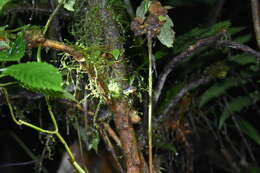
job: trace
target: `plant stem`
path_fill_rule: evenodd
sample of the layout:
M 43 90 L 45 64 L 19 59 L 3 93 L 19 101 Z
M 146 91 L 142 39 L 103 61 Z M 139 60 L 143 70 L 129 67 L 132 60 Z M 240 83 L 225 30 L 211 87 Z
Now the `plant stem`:
M 44 25 L 43 35 L 45 35 L 54 17 L 57 13 L 58 11 L 65 1 L 66 0 L 62 0 L 64 1 L 60 2 L 50 16 L 45 26 Z M 41 62 L 41 47 L 42 49 L 41 45 L 39 48 L 38 46 L 37 53 L 37 62 Z
M 67 151 L 70 158 L 70 161 L 73 166 L 77 171 L 79 173 L 85 173 L 85 172 L 76 161 L 74 156 L 69 147 L 64 139 L 60 134 L 58 130 L 58 127 L 57 122 L 54 115 L 52 111 L 51 105 L 50 105 L 48 97 L 45 97 L 46 102 L 48 107 L 48 110 L 54 126 L 54 130 L 52 131 L 43 129 L 30 123 L 26 122 L 22 120 L 17 120 L 14 113 L 13 108 L 9 99 L 7 91 L 5 88 L 1 88 L 3 91 L 8 105 L 11 116 L 14 122 L 19 126 L 24 125 L 31 128 L 36 130 L 42 133 L 56 135 L 56 136 L 63 145 L 64 146 L 66 151 Z M 88 172 L 87 169 L 86 171 Z
M 17 82 L 10 82 L 6 83 L 0 84 L 0 87 L 3 87 L 11 85 L 17 84 Z
M 260 10 L 259 0 L 251 0 L 251 2 L 252 16 L 254 27 L 256 37 L 256 41 L 258 46 L 258 49 L 260 49 L 260 20 L 259 22 L 260 18 L 260 14 L 259 10 Z
M 152 119 L 153 101 L 153 86 L 152 65 L 153 64 L 152 59 L 152 37 L 151 39 L 148 35 L 148 47 L 149 65 L 149 77 L 148 81 L 149 89 L 149 96 L 148 113 L 148 139 L 149 157 L 149 169 L 150 173 L 153 173 L 153 163 L 152 146 Z

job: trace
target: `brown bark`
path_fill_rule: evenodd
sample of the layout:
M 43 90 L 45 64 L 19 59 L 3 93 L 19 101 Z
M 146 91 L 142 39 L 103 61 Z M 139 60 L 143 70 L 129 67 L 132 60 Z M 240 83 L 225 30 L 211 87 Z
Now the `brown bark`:
M 114 115 L 114 121 L 119 133 L 122 144 L 122 149 L 124 156 L 127 169 L 127 173 L 141 173 L 141 161 L 139 153 L 137 146 L 137 142 L 135 137 L 135 133 L 131 122 L 129 116 L 128 116 L 130 111 L 129 107 L 128 102 L 124 101 L 114 101 L 110 106 L 111 110 Z
M 137 173 L 146 172 L 142 170 L 145 169 L 145 162 L 140 155 L 138 148 L 134 130 L 132 124 L 130 120 L 129 114 L 131 110 L 127 100 L 121 99 L 123 100 L 110 99 L 108 96 L 108 91 L 106 86 L 102 79 L 98 79 L 98 86 L 105 101 L 114 115 L 114 121 L 118 131 L 122 145 L 122 151 L 124 156 L 127 172 L 128 173 Z M 41 34 L 32 32 L 27 32 L 25 37 L 27 41 L 28 47 L 35 47 L 40 46 L 52 48 L 65 52 L 71 55 L 85 67 L 88 74 L 91 78 L 95 77 L 91 67 L 85 61 L 85 57 L 83 53 L 76 49 L 59 42 L 51 40 L 45 39 Z M 113 73 L 117 78 L 122 79 L 121 82 L 123 88 L 126 84 L 124 79 L 125 73 L 125 68 L 124 64 L 118 64 L 118 63 L 113 66 Z M 118 46 L 118 43 L 113 39 L 112 43 Z

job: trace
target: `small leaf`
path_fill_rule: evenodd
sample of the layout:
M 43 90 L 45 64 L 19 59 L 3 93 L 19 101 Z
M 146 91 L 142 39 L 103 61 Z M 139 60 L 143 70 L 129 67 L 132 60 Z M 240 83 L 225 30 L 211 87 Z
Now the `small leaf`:
M 243 132 L 253 140 L 259 145 L 260 145 L 260 135 L 258 131 L 257 132 L 257 128 L 256 130 L 253 125 L 246 121 L 242 120 L 241 121 L 241 128 Z
M 0 62 L 7 61 L 18 61 L 24 56 L 25 52 L 25 41 L 22 34 L 19 34 L 18 38 L 14 41 L 15 42 L 10 43 L 10 49 L 5 50 L 1 51 L 0 52 Z
M 113 56 L 117 61 L 120 55 L 120 50 L 118 49 L 114 49 L 109 52 L 112 56 L 113 54 Z
M 97 151 L 98 153 L 98 145 L 100 141 L 100 140 L 99 136 L 95 136 L 95 138 L 94 136 L 90 142 L 89 147 L 90 149 L 94 149 L 96 153 Z
M 3 74 L 8 75 L 14 78 L 20 82 L 25 87 L 34 91 L 41 92 L 48 95 L 53 96 L 57 95 L 57 91 L 59 93 L 64 93 L 64 91 L 61 86 L 62 80 L 61 74 L 59 72 L 57 68 L 49 64 L 41 62 L 27 62 L 29 63 L 25 63 L 8 66 L 4 72 L 3 70 Z
M 78 102 L 74 96 L 70 93 L 64 90 L 62 93 L 60 92 L 55 93 L 51 96 L 54 96 L 60 98 L 66 99 L 76 102 Z
M 160 30 L 160 34 L 157 37 L 162 44 L 168 47 L 172 47 L 173 45 L 173 44 L 175 37 L 175 33 L 172 28 L 173 27 L 173 23 L 169 16 L 167 14 L 166 18 L 166 21 L 163 26 L 162 26 Z
M 75 0 L 66 0 L 64 3 L 63 7 L 69 11 L 74 11 Z M 64 0 L 58 0 L 59 4 L 60 3 Z
M 143 18 L 145 18 L 145 16 L 148 10 L 151 3 L 151 1 L 143 0 L 140 5 L 141 6 L 138 6 L 136 13 L 136 17 Z
M 0 10 L 1 12 L 2 8 L 11 0 L 0 0 Z

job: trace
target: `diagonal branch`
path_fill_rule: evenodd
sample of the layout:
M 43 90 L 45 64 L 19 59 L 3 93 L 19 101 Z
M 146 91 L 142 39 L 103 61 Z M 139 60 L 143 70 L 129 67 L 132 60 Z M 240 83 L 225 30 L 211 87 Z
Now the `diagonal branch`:
M 186 57 L 192 56 L 192 55 L 203 47 L 208 46 L 215 46 L 212 48 L 219 48 L 219 46 L 222 46 L 227 47 L 245 52 L 250 54 L 256 57 L 259 62 L 260 60 L 260 52 L 253 49 L 248 46 L 232 41 L 226 40 L 222 40 L 222 38 L 227 32 L 228 31 L 224 30 L 222 32 L 215 36 L 210 37 L 197 41 L 196 43 L 192 45 L 186 50 L 172 59 L 165 67 L 159 76 L 158 79 L 157 83 L 155 87 L 154 102 L 155 106 L 157 104 L 163 88 L 166 80 L 168 76 L 176 67 L 176 66 L 185 61 Z
M 156 105 L 159 99 L 159 95 L 160 96 L 166 80 L 171 71 L 173 71 L 176 67 L 179 64 L 185 61 L 186 57 L 187 57 L 191 56 L 201 48 L 207 46 L 208 46 L 214 43 L 219 39 L 223 37 L 223 35 L 227 33 L 226 29 L 225 31 L 224 29 L 222 32 L 215 36 L 209 37 L 198 41 L 194 44 L 192 45 L 186 50 L 172 59 L 164 68 L 160 75 L 159 75 L 157 83 L 155 87 L 154 100 L 154 105 Z
M 167 106 L 165 110 L 163 111 L 163 115 L 170 114 L 171 112 L 179 102 L 181 99 L 185 94 L 186 93 L 199 86 L 207 83 L 211 81 L 212 77 L 203 77 L 198 80 L 194 81 L 193 81 L 190 83 L 185 87 L 181 89 L 178 93 Z

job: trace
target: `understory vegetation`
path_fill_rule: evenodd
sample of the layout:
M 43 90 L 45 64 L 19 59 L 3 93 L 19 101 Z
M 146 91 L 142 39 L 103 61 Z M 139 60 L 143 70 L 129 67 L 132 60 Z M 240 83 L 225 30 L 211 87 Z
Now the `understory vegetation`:
M 0 172 L 7 173 L 37 172 L 52 173 L 89 172 L 112 173 L 205 173 L 259 173 L 260 143 L 259 125 L 260 113 L 259 105 L 260 93 L 259 86 L 260 62 L 260 7 L 257 0 L 246 1 L 240 0 L 233 1 L 219 0 L 164 0 L 158 1 L 98 0 L 0 0 L 0 138 Z

